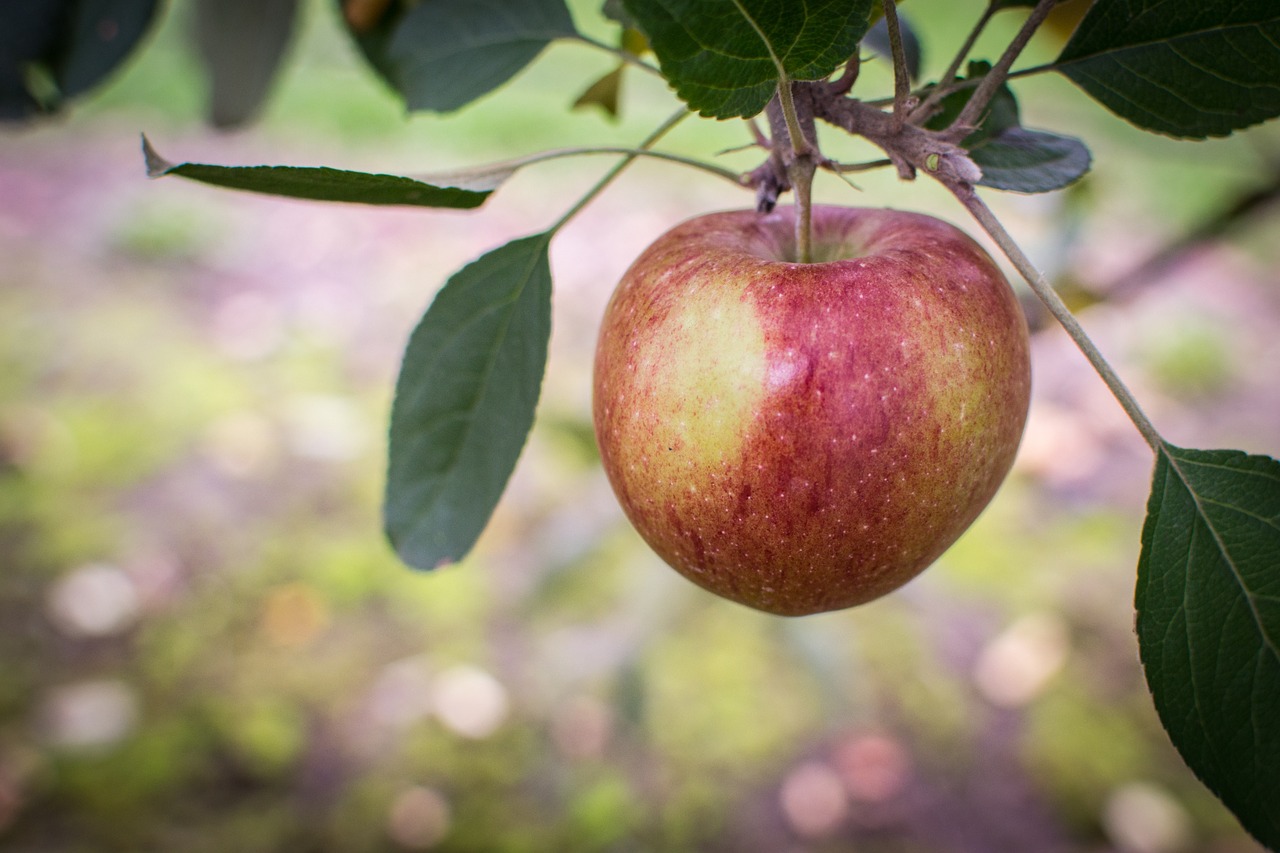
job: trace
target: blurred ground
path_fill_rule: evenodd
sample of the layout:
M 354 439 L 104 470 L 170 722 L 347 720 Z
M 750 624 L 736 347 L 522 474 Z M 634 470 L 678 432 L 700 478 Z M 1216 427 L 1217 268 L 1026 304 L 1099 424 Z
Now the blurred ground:
M 600 310 L 631 257 L 679 219 L 751 202 L 740 189 L 669 164 L 639 163 L 555 239 L 552 257 L 557 293 L 553 351 L 536 429 L 496 518 L 466 563 L 428 576 L 400 567 L 381 539 L 378 513 L 390 389 L 402 343 L 436 288 L 463 263 L 507 240 L 545 228 L 608 166 L 607 160 L 549 164 L 519 175 L 479 212 L 442 214 L 287 202 L 143 177 L 138 131 L 174 161 L 313 164 L 416 173 L 569 144 L 633 144 L 675 107 L 660 83 L 631 75 L 620 124 L 563 109 L 611 61 L 579 46 L 557 46 L 512 85 L 458 116 L 406 118 L 343 43 L 327 6 L 317 4 L 263 123 L 235 135 L 214 135 L 199 124 L 199 82 L 180 46 L 183 8 L 175 9 L 140 61 L 68 117 L 0 134 L 0 849 L 20 851 L 704 850 L 713 851 L 1256 851 L 1180 762 L 1161 730 L 1142 681 L 1132 629 L 1132 583 L 1151 456 L 1083 359 L 1055 329 L 1036 336 L 1033 416 L 1015 474 L 973 530 L 929 572 L 896 595 L 854 611 L 785 621 L 710 598 L 659 564 L 624 523 L 598 467 L 589 427 L 589 361 Z M 1275 179 L 1280 141 L 1274 126 L 1208 144 L 1173 143 L 1122 126 L 1061 81 L 1033 79 L 1018 89 L 1028 123 L 1083 136 L 1093 144 L 1096 170 L 1077 190 L 1046 197 L 991 197 L 1014 234 L 1062 286 L 1111 294 L 1081 317 L 1171 441 L 1275 453 L 1280 437 L 1278 219 L 1260 215 L 1130 287 L 1125 274 L 1242 194 Z M 934 190 L 875 174 L 819 187 L 822 200 L 927 210 L 964 225 L 963 213 Z M 702 157 L 746 141 L 740 125 L 685 123 L 669 146 Z M 965 16 L 912 0 L 926 46 L 950 44 Z M 746 169 L 758 154 L 723 158 Z

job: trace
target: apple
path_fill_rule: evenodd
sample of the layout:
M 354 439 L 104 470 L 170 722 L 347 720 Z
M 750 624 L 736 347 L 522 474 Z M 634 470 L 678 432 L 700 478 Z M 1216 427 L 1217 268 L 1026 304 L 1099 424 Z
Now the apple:
M 795 210 L 721 212 L 690 219 L 660 237 L 631 265 L 607 305 L 596 348 L 592 416 L 605 471 L 627 517 L 655 552 L 684 576 L 713 593 L 769 613 L 801 615 L 856 606 L 895 590 L 935 561 L 977 517 L 1007 475 L 1020 441 L 1029 404 L 1030 369 L 1027 325 L 1011 287 L 989 255 L 963 232 L 941 220 L 911 212 L 814 205 L 811 226 L 814 263 L 796 262 Z

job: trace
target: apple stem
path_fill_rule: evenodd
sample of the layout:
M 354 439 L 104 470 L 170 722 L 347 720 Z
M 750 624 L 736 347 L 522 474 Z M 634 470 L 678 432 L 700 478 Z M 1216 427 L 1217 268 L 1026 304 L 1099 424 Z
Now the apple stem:
M 1087 334 L 1079 322 L 1045 277 L 1015 242 L 991 210 L 979 197 L 971 185 L 948 183 L 948 187 L 1003 251 L 1034 292 L 1065 330 L 1095 369 L 1150 447 L 1158 454 L 1165 445 L 1164 439 L 1150 419 L 1141 408 L 1136 399 Z
M 811 207 L 812 185 L 819 158 L 814 144 L 804 130 L 813 126 L 813 106 L 810 91 L 806 89 L 804 93 L 802 117 L 791 83 L 785 76 L 780 76 L 777 89 L 777 102 L 783 121 L 773 123 L 773 142 L 776 154 L 783 132 L 787 136 L 789 152 L 784 156 L 787 178 L 794 192 L 798 214 L 796 224 L 796 240 L 797 258 L 800 263 L 812 263 L 811 222 Z
M 811 218 L 811 194 L 813 177 L 817 167 L 810 158 L 799 159 L 791 166 L 791 178 L 795 194 L 797 210 L 796 235 L 798 261 L 805 264 L 812 263 Z
M 624 157 L 612 168 L 585 194 L 551 226 L 547 233 L 552 234 L 556 233 L 571 219 L 584 208 L 625 168 L 642 153 L 653 145 L 671 129 L 691 113 L 682 108 L 665 121 L 633 150 L 626 153 Z

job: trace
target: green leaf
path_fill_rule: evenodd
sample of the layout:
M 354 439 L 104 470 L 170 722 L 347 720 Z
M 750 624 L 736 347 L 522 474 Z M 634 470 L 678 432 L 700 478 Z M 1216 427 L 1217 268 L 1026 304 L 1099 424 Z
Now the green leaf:
M 1217 137 L 1280 115 L 1280 4 L 1273 0 L 1235 0 L 1229 3 L 1200 0 L 1099 0 L 1090 9 L 1052 66 L 1119 116 L 1145 129 L 1183 138 Z
M 1040 193 L 1064 188 L 1087 173 L 1091 164 L 1091 156 L 1087 147 L 1077 138 L 1013 127 L 980 141 L 969 148 L 971 157 L 984 173 L 978 185 L 1002 190 L 1026 193 Z
M 298 0 L 198 0 L 195 11 L 195 37 L 210 87 L 209 120 L 216 127 L 232 127 L 243 123 L 257 112 L 269 91 L 294 28 Z
M 24 0 L 0 3 L 0 119 L 22 119 L 38 113 L 55 111 L 64 99 L 79 95 L 98 84 L 129 56 L 156 18 L 157 0 Z
M 0 120 L 20 120 L 40 112 L 42 108 L 42 100 L 31 91 L 28 78 L 30 68 L 43 62 L 52 49 L 58 34 L 62 0 L 33 0 L 23 3 L 0 3 Z
M 221 187 L 302 199 L 384 205 L 405 205 L 460 209 L 476 208 L 493 192 L 490 188 L 476 189 L 434 185 L 406 177 L 340 170 L 323 167 L 262 166 L 238 167 L 192 163 L 173 165 L 159 155 L 144 136 L 142 142 L 148 175 L 153 178 L 175 175 Z
M 551 231 L 514 241 L 490 252 L 455 274 L 439 293 L 410 338 L 399 377 L 391 417 L 388 475 L 384 513 L 387 536 L 402 559 L 415 568 L 429 569 L 460 560 L 476 542 L 504 490 L 531 427 L 545 367 L 550 327 L 551 280 L 547 253 Z
M 1158 453 L 1147 519 L 1144 526 L 1136 592 L 1137 630 L 1142 661 L 1160 718 L 1186 763 L 1262 844 L 1280 850 L 1280 461 L 1230 450 L 1188 450 L 1165 444 Z
M 84 0 L 74 4 L 64 43 L 52 65 L 56 82 L 63 97 L 73 97 L 86 91 L 99 83 L 129 55 L 152 24 L 157 12 L 157 0 Z
M 689 107 L 710 118 L 750 117 L 762 111 L 776 90 L 780 66 L 791 80 L 816 80 L 828 76 L 850 58 L 867 29 L 873 0 L 623 0 L 624 6 L 645 33 L 668 80 Z
M 373 30 L 356 38 L 371 63 L 404 98 L 409 110 L 455 111 L 504 84 L 533 60 L 553 40 L 579 36 L 563 0 L 429 0 L 385 16 Z

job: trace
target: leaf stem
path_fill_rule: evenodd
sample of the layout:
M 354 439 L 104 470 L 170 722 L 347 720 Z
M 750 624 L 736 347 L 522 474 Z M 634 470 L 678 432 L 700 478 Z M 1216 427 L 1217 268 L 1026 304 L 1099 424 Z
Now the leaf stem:
M 999 246 L 1054 317 L 1063 327 L 1097 372 L 1153 451 L 1161 452 L 1165 445 L 1164 439 L 1121 379 L 1086 333 L 1081 325 L 1043 275 L 1015 242 L 991 210 L 978 196 L 972 186 L 965 184 L 948 184 L 949 188 Z
M 1052 10 L 1058 0 L 1038 0 L 1036 6 L 1015 37 L 990 72 L 984 76 L 976 91 L 966 104 L 951 126 L 958 133 L 968 134 L 972 128 L 976 127 L 979 118 L 1008 76 L 1009 70 L 1036 30 Z
M 809 141 L 802 132 L 790 81 L 779 63 L 778 69 L 779 73 L 777 88 L 781 108 L 794 156 L 799 157 L 811 152 Z
M 641 151 L 648 149 L 669 131 L 689 115 L 687 110 L 683 106 L 640 143 L 636 150 L 631 150 L 589 190 L 555 222 L 546 233 L 550 236 L 557 232 L 592 201 L 617 175 L 639 156 Z
M 953 58 L 947 69 L 939 79 L 939 83 L 934 87 L 912 113 L 911 119 L 917 121 L 925 121 L 946 94 L 945 86 L 953 81 L 959 73 L 960 67 L 971 51 L 978 38 L 994 14 L 996 7 L 994 0 L 991 1 L 978 20 Z
M 543 151 L 520 157 L 467 169 L 418 175 L 417 178 L 429 183 L 462 179 L 477 179 L 506 172 L 511 172 L 526 166 L 548 161 L 576 156 L 606 154 L 621 154 L 648 157 L 677 163 L 699 169 L 732 182 L 740 186 L 743 180 L 740 173 L 697 159 L 672 153 L 620 146 L 593 146 L 589 147 L 570 147 Z
M 891 160 L 882 158 L 876 160 L 850 164 L 833 161 L 827 161 L 822 164 L 824 169 L 837 174 L 841 174 L 853 172 L 867 171 L 894 165 Z
M 614 47 L 579 33 L 572 37 L 575 41 L 598 49 L 613 55 L 626 63 L 642 69 L 658 77 L 663 78 L 662 70 L 646 62 L 638 56 L 628 51 Z

